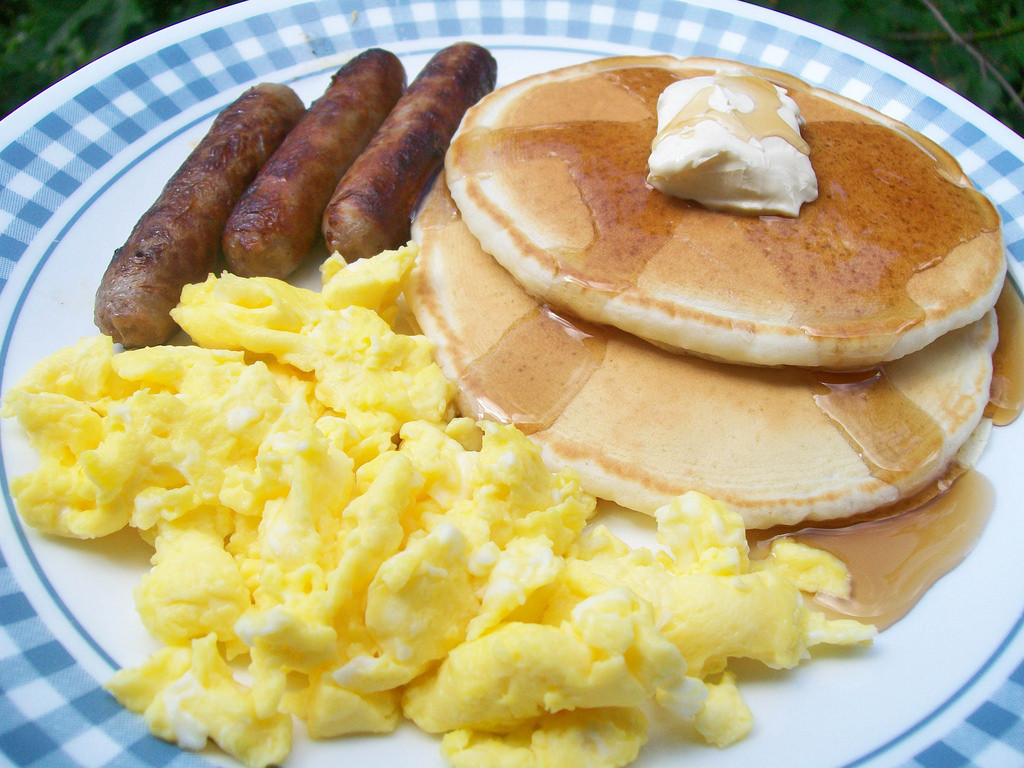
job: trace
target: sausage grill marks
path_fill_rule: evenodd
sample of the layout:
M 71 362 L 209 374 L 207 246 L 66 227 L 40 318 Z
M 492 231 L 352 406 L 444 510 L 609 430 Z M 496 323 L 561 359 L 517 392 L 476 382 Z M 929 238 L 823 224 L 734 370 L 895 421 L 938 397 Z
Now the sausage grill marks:
M 127 348 L 165 343 L 178 328 L 168 313 L 178 302 L 183 286 L 206 278 L 217 257 L 226 221 L 236 202 L 275 149 L 306 111 L 301 99 L 286 85 L 263 83 L 248 90 L 218 115 L 211 128 L 168 182 L 155 202 L 136 224 L 124 245 L 116 251 L 102 278 L 95 300 L 94 319 L 99 329 Z
M 271 157 L 235 207 L 224 230 L 222 245 L 228 268 L 242 276 L 263 275 L 285 279 L 303 262 L 319 236 L 322 213 L 341 177 L 366 146 L 401 95 L 406 85 L 405 70 L 396 55 L 380 49 L 370 49 L 356 56 L 335 73 L 326 91 L 313 104 Z
M 368 146 L 344 175 L 323 215 L 323 235 L 329 250 L 339 252 L 348 261 L 373 255 L 399 246 L 408 240 L 413 210 L 429 180 L 438 170 L 451 140 L 467 109 L 495 87 L 497 66 L 489 51 L 481 46 L 464 42 L 455 44 L 437 53 L 425 66 L 400 99 Z

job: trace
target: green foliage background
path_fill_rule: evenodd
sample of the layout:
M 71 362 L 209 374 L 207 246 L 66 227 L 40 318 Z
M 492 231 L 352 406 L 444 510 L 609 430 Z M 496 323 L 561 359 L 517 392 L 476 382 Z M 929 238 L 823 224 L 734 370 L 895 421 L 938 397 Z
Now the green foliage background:
M 947 85 L 1011 127 L 1020 135 L 1024 135 L 1024 0 L 849 0 L 751 0 L 756 4 L 804 19 L 852 38 L 884 52 Z
M 214 9 L 234 4 L 231 0 L 173 0 L 169 2 L 153 2 L 149 0 L 0 0 L 0 94 L 0 115 L 5 115 L 50 85 L 95 59 L 133 40 L 170 25 Z
M 806 20 L 853 38 L 885 52 L 948 85 L 1024 136 L 1024 0 L 831 0 L 753 0 L 757 4 Z M 137 38 L 192 16 L 231 4 L 230 0 L 180 0 L 160 4 L 143 0 L 1 0 L 0 9 L 0 115 L 5 115 L 45 88 L 95 58 Z

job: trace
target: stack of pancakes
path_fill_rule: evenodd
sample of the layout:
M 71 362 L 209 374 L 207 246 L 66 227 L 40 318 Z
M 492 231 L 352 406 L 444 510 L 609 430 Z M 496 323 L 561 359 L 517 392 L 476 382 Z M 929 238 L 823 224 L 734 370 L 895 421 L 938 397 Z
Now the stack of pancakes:
M 440 366 L 459 385 L 459 405 L 465 414 L 514 422 L 539 445 L 551 466 L 575 468 L 592 494 L 647 513 L 684 491 L 697 490 L 729 503 L 753 528 L 847 517 L 922 496 L 948 479 L 965 447 L 984 425 L 997 332 L 993 308 L 1006 276 L 999 217 L 990 202 L 973 188 L 953 158 L 925 137 L 865 107 L 775 71 L 750 70 L 785 88 L 801 108 L 820 195 L 794 218 L 716 212 L 652 189 L 645 181 L 659 93 L 674 80 L 735 68 L 734 62 L 654 56 L 603 59 L 528 78 L 492 92 L 467 114 L 413 226 L 422 251 L 408 299 L 421 329 L 434 342 Z

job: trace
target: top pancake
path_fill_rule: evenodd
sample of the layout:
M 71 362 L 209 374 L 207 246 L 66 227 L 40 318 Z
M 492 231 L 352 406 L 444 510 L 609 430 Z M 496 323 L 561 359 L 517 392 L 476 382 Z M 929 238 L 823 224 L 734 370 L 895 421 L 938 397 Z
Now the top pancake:
M 785 88 L 797 102 L 807 123 L 804 131 L 820 194 L 794 218 L 714 212 L 655 190 L 646 183 L 648 155 L 655 132 L 657 95 L 674 80 L 741 66 L 729 61 L 653 56 L 602 59 L 531 77 L 492 92 L 468 112 L 446 156 L 445 169 L 451 193 L 469 230 L 487 251 L 533 296 L 554 307 L 589 321 L 611 325 L 670 349 L 738 363 L 855 369 L 899 358 L 983 316 L 996 303 L 1006 268 L 998 214 L 990 202 L 972 187 L 954 159 L 930 140 L 865 107 L 775 71 L 746 67 Z

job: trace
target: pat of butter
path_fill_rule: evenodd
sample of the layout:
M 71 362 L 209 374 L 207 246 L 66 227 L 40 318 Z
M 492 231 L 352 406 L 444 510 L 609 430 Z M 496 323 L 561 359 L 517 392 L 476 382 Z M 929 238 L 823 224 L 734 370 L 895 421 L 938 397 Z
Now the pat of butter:
M 710 209 L 755 214 L 797 216 L 803 203 L 817 199 L 817 181 L 809 156 L 809 148 L 799 132 L 804 123 L 798 106 L 785 90 L 764 79 L 743 71 L 678 80 L 661 93 L 658 103 L 658 132 L 652 143 L 648 182 L 663 193 L 698 202 Z

